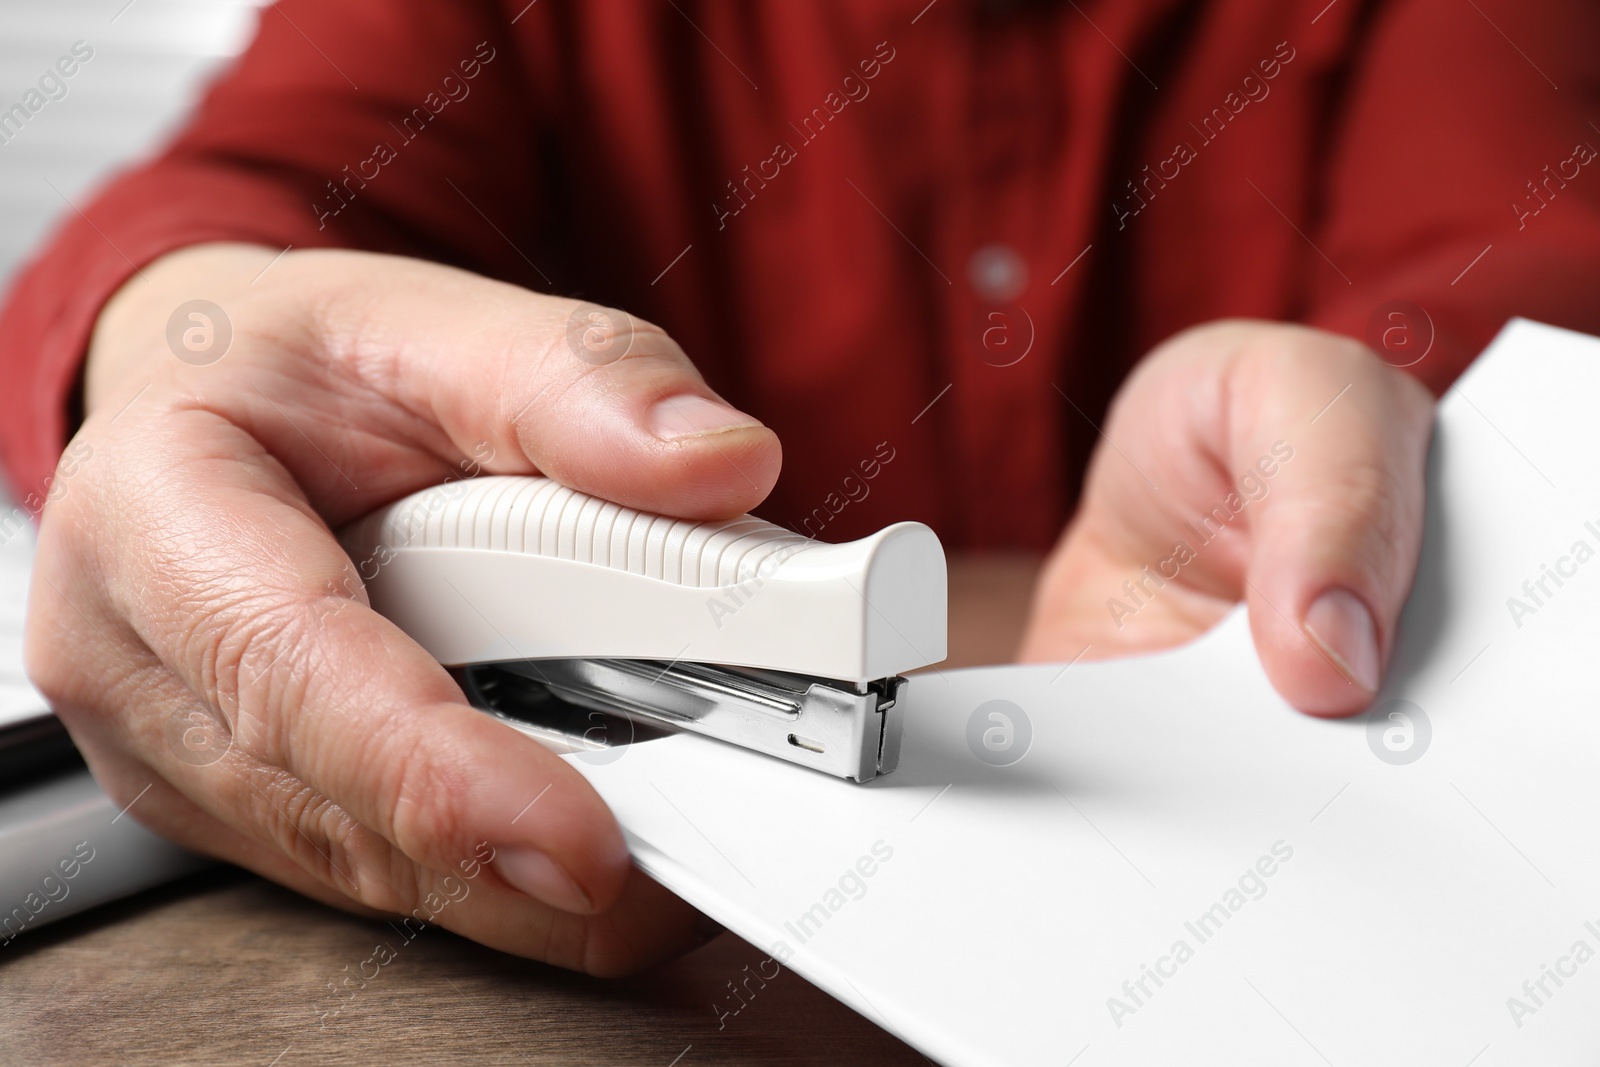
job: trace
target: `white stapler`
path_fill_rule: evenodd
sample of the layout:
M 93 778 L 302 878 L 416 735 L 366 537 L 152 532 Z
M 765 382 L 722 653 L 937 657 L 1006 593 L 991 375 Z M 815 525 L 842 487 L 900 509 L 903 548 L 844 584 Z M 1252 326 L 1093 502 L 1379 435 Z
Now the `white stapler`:
M 372 605 L 451 669 L 474 704 L 545 740 L 551 729 L 595 743 L 592 728 L 572 728 L 598 713 L 626 719 L 624 744 L 635 726 L 692 731 L 859 782 L 893 771 L 899 755 L 906 671 L 939 662 L 946 656 L 947 588 L 944 552 L 934 532 L 920 523 L 901 522 L 850 544 L 823 544 L 748 515 L 727 521 L 691 522 L 647 514 L 591 497 L 543 477 L 491 476 L 450 483 L 411 495 L 349 526 L 340 536 L 366 584 Z

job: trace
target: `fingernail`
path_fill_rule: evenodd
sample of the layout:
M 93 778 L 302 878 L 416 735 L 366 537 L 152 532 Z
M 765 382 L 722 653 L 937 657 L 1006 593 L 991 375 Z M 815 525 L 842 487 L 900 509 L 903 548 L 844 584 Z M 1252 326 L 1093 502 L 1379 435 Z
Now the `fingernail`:
M 558 864 L 545 853 L 532 849 L 502 849 L 497 852 L 494 862 L 495 869 L 509 885 L 563 911 L 580 914 L 590 913 L 594 910 L 592 901 L 574 879 Z
M 1362 601 L 1348 590 L 1336 588 L 1323 593 L 1307 612 L 1302 627 L 1307 636 L 1329 657 L 1350 682 L 1375 693 L 1380 686 L 1380 659 L 1375 626 L 1370 613 Z
M 753 417 L 719 402 L 695 395 L 681 395 L 662 399 L 651 407 L 647 415 L 648 428 L 657 437 L 666 441 L 674 441 L 689 437 L 705 435 L 746 427 L 758 427 L 763 424 Z

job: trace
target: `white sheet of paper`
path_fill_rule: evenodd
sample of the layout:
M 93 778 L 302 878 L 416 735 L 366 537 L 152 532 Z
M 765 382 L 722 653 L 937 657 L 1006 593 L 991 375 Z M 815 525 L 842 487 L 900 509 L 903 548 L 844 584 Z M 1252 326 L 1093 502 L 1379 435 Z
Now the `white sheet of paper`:
M 900 769 L 868 786 L 853 785 L 687 734 L 573 758 L 619 815 L 641 866 L 697 906 L 934 1058 L 950 1064 L 1197 1064 L 1593 1064 L 1600 1039 L 1600 844 L 1590 831 L 1600 813 L 1600 423 L 1600 341 L 1520 321 L 1512 324 L 1442 403 L 1433 453 L 1425 557 L 1377 721 L 1320 721 L 1295 713 L 1274 694 L 1260 669 L 1241 613 L 1189 647 L 1159 656 L 1062 667 L 988 668 L 914 680 Z M 1028 753 L 1011 767 L 988 766 L 969 747 L 969 721 L 992 700 L 1015 703 L 1032 730 Z M 1568 572 L 1534 602 L 1522 587 L 1547 565 Z M 709 1017 L 740 1007 L 733 988 Z M 1511 596 L 1535 609 L 1513 617 Z
M 22 668 L 23 625 L 33 551 L 34 535 L 32 524 L 25 511 L 12 504 L 4 491 L 0 488 L 0 729 L 49 714 L 46 702 L 26 678 Z

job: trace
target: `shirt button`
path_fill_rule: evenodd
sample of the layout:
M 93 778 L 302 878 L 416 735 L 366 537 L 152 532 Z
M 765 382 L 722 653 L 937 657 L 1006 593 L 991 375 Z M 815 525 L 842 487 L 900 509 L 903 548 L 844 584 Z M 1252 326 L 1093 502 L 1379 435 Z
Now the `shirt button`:
M 982 246 L 972 254 L 968 262 L 968 281 L 979 296 L 991 302 L 1010 302 L 1021 294 L 1026 287 L 1028 278 L 1027 266 L 1020 255 L 1010 246 L 998 242 Z

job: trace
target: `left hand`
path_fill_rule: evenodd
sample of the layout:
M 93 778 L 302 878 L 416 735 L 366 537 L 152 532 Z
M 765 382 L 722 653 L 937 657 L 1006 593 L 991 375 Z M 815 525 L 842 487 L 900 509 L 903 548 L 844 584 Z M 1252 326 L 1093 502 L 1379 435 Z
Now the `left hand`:
M 1133 372 L 1113 404 L 1076 514 L 1043 571 L 1019 659 L 1030 662 L 1104 658 L 1178 645 L 1210 628 L 1240 600 L 1246 601 L 1255 644 L 1269 680 L 1290 704 L 1313 715 L 1342 716 L 1364 711 L 1382 683 L 1400 614 L 1415 576 L 1423 528 L 1425 460 L 1432 426 L 1433 398 L 1424 387 L 1353 340 L 1298 326 L 1235 320 L 1190 329 L 1160 346 Z

